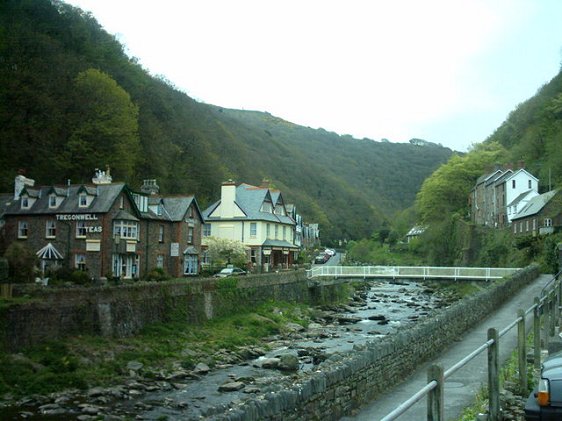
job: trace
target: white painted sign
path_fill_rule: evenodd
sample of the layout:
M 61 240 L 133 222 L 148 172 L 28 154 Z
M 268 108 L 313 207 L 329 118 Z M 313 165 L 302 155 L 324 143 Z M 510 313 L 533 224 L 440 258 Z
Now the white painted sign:
M 170 256 L 174 257 L 178 257 L 179 255 L 179 243 L 175 242 L 170 244 Z

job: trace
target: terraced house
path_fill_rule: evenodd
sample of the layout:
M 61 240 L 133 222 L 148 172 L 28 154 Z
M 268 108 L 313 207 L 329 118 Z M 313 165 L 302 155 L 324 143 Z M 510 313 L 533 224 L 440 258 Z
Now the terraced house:
M 90 184 L 34 187 L 34 181 L 21 176 L 16 177 L 13 197 L 4 202 L 0 240 L 0 255 L 12 242 L 21 242 L 38 256 L 40 272 L 44 275 L 59 267 L 87 271 L 92 278 L 117 277 L 128 279 L 141 278 L 154 268 L 161 268 L 174 277 L 197 274 L 199 265 L 200 237 L 202 216 L 194 196 L 163 197 L 158 195 L 154 179 L 144 183 L 143 189 L 149 187 L 148 191 L 134 192 L 124 183 L 113 183 L 109 171 L 98 171 Z
M 241 241 L 247 248 L 248 261 L 256 270 L 267 271 L 278 269 L 289 268 L 300 248 L 294 244 L 296 222 L 289 215 L 281 192 L 270 188 L 264 184 L 259 187 L 243 183 L 237 186 L 232 180 L 222 183 L 221 190 L 221 198 L 203 212 L 205 223 L 202 242 L 204 248 L 209 237 L 215 237 Z

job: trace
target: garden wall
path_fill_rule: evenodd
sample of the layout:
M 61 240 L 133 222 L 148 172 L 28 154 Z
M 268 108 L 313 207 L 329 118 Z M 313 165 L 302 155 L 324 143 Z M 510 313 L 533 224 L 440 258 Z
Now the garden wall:
M 11 352 L 49 340 L 80 334 L 98 334 L 108 336 L 126 336 L 134 334 L 148 324 L 173 320 L 182 320 L 197 323 L 213 318 L 234 313 L 243 307 L 250 308 L 268 301 L 283 301 L 316 304 L 323 302 L 332 302 L 342 297 L 346 285 L 332 285 L 309 288 L 305 270 L 256 275 L 238 278 L 206 279 L 192 279 L 159 283 L 141 283 L 87 288 L 79 287 L 54 289 L 47 287 L 24 291 L 15 290 L 15 294 L 27 294 L 31 297 L 29 302 L 0 308 L 0 344 L 4 350 Z

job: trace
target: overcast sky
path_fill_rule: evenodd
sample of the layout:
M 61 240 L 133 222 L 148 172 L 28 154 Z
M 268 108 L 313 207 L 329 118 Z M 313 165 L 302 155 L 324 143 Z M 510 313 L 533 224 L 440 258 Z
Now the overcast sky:
M 517 105 L 530 97 L 558 73 L 562 57 L 562 0 L 367 0 L 363 1 L 297 0 L 270 1 L 266 0 L 68 0 L 70 4 L 91 12 L 101 25 L 124 45 L 126 52 L 153 74 L 163 76 L 196 100 L 229 108 L 265 111 L 294 123 L 358 137 L 404 142 L 417 137 L 463 151 L 491 134 Z

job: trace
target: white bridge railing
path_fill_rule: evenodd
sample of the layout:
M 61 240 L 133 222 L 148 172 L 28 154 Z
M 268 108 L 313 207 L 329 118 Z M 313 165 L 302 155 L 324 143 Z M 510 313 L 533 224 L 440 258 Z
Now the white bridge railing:
M 417 267 L 395 266 L 315 266 L 307 271 L 307 279 L 322 277 L 349 278 L 390 278 L 395 279 L 399 278 L 414 279 L 449 279 L 456 280 L 461 279 L 486 280 L 499 279 L 511 275 L 520 268 L 487 268 L 465 267 Z

